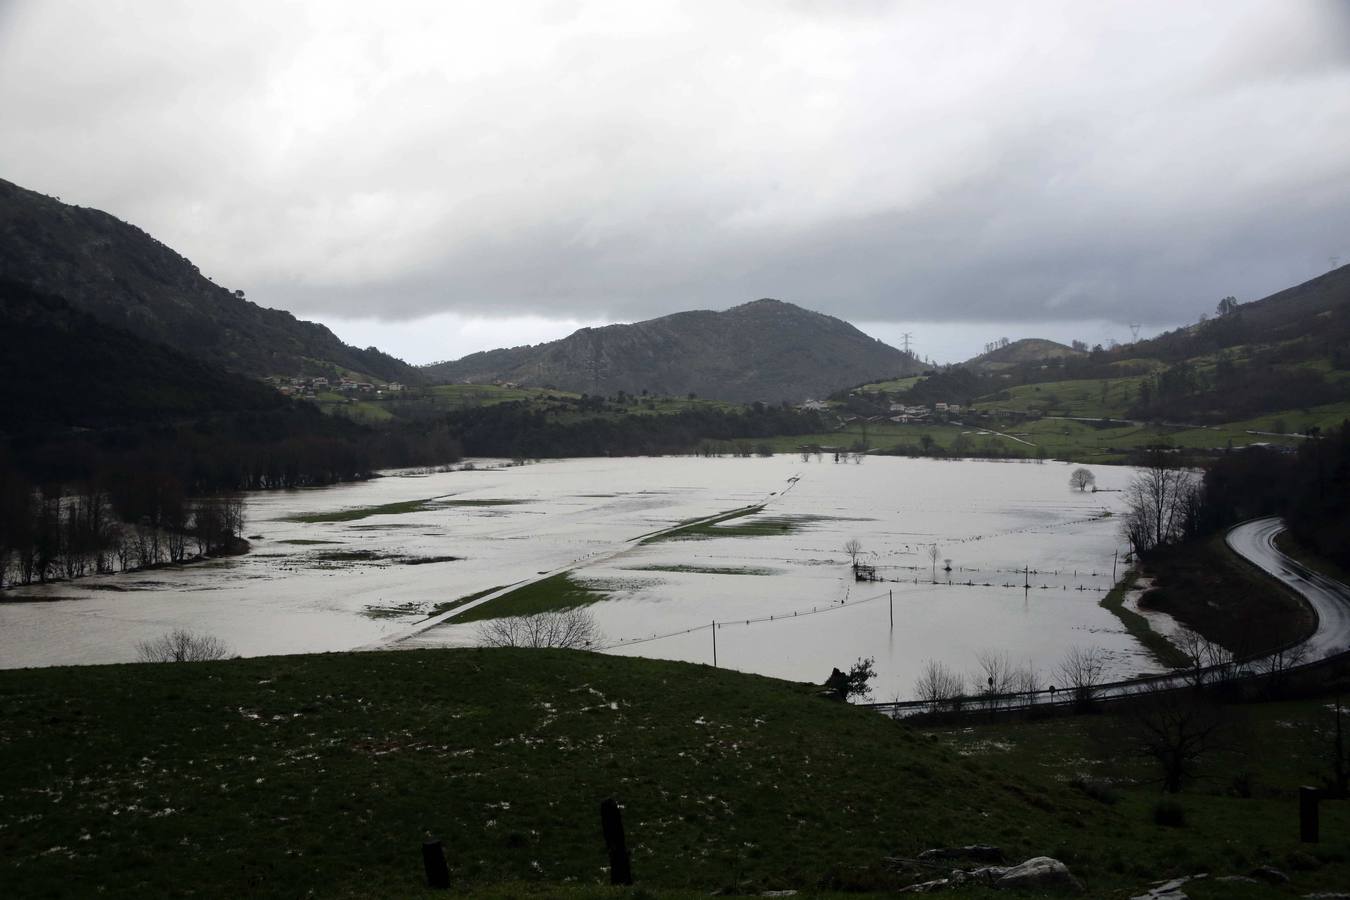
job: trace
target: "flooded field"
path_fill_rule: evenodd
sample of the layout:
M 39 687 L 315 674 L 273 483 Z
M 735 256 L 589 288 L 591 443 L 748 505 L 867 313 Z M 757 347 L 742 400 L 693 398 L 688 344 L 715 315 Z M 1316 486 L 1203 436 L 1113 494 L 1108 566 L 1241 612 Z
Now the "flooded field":
M 1129 469 L 1096 466 L 1098 494 L 1070 490 L 1067 465 L 870 458 L 859 464 L 781 456 L 755 459 L 648 458 L 572 460 L 424 475 L 397 474 L 360 484 L 249 497 L 246 530 L 254 549 L 248 556 L 20 590 L 38 602 L 0 603 L 0 667 L 131 661 L 138 642 L 179 626 L 216 635 L 244 656 L 377 646 L 472 645 L 478 626 L 448 622 L 417 630 L 443 603 L 562 570 L 607 597 L 591 607 L 609 652 L 711 663 L 714 620 L 719 665 L 815 683 L 863 655 L 877 658 L 876 699 L 906 695 L 927 658 L 970 673 L 980 650 L 1004 651 L 1014 663 L 1034 662 L 1046 673 L 1070 644 L 1106 649 L 1112 676 L 1154 671 L 1154 663 L 1097 602 L 1110 585 L 1113 552 L 1121 546 L 1117 517 Z M 668 540 L 641 542 L 637 538 L 688 520 L 759 503 L 764 510 Z M 854 583 L 843 544 L 852 538 L 884 582 Z

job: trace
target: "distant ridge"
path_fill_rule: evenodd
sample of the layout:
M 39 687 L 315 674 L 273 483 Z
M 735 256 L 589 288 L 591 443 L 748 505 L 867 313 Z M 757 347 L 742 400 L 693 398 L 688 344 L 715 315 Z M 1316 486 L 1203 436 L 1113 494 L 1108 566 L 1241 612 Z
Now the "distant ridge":
M 99 210 L 69 205 L 0 179 L 0 277 L 62 298 L 101 321 L 236 372 L 255 375 L 312 373 L 326 375 L 332 366 L 384 380 L 411 381 L 418 377 L 416 368 L 373 348 L 362 350 L 343 343 L 323 325 L 297 319 L 288 312 L 261 307 L 210 281 L 188 260 L 138 228 Z
M 424 367 L 425 380 L 441 383 L 511 383 L 596 394 L 612 394 L 618 391 L 685 395 L 739 402 L 793 402 L 825 396 L 850 385 L 916 373 L 923 367 L 911 356 L 861 332 L 845 321 L 773 299 L 762 299 L 721 311 L 686 311 L 632 324 L 581 329 L 561 341 L 476 353 L 458 360 Z

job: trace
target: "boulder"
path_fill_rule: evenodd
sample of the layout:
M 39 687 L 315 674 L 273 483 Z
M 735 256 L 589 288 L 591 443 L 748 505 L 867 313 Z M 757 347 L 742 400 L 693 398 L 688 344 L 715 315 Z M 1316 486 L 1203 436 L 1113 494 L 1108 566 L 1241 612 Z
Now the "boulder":
M 1041 856 L 1029 859 L 1018 865 L 1007 869 L 993 882 L 997 888 L 1029 888 L 1033 889 L 1056 888 L 1065 888 L 1080 892 L 1084 890 L 1082 883 L 1073 875 L 1065 864 L 1054 858 Z

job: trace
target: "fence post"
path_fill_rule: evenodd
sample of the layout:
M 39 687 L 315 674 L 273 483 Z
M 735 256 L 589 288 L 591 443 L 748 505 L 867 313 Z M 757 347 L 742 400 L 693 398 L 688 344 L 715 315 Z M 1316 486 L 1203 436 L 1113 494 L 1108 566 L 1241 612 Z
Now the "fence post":
M 717 624 L 714 619 L 711 624 L 712 636 L 713 663 L 714 667 L 718 667 L 716 634 Z
M 1319 806 L 1320 792 L 1316 787 L 1302 786 L 1299 790 L 1300 840 L 1305 843 L 1319 843 Z
M 620 810 L 616 801 L 612 798 L 607 798 L 600 804 L 602 831 L 606 844 L 610 866 L 610 881 L 612 885 L 633 885 L 633 880 L 629 854 L 626 845 Z
M 451 886 L 447 862 L 445 857 L 443 841 L 437 840 L 423 841 L 422 854 L 428 887 L 435 889 L 447 889 Z

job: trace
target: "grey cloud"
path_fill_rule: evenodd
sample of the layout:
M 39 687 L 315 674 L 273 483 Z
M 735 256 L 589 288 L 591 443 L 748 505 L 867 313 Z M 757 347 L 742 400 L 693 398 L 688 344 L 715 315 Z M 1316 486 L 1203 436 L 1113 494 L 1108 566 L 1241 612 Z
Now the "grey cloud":
M 1270 1 L 1222 4 L 1131 3 L 955 4 L 544 4 L 499 12 L 417 4 L 301 6 L 137 4 L 134 18 L 99 5 L 18 4 L 0 17 L 0 104 L 10 125 L 0 143 L 0 176 L 133 220 L 255 300 L 313 315 L 409 319 L 437 312 L 624 320 L 773 296 L 862 321 L 1141 321 L 1162 326 L 1193 318 L 1227 293 L 1249 300 L 1322 271 L 1333 253 L 1350 253 L 1350 6 Z

